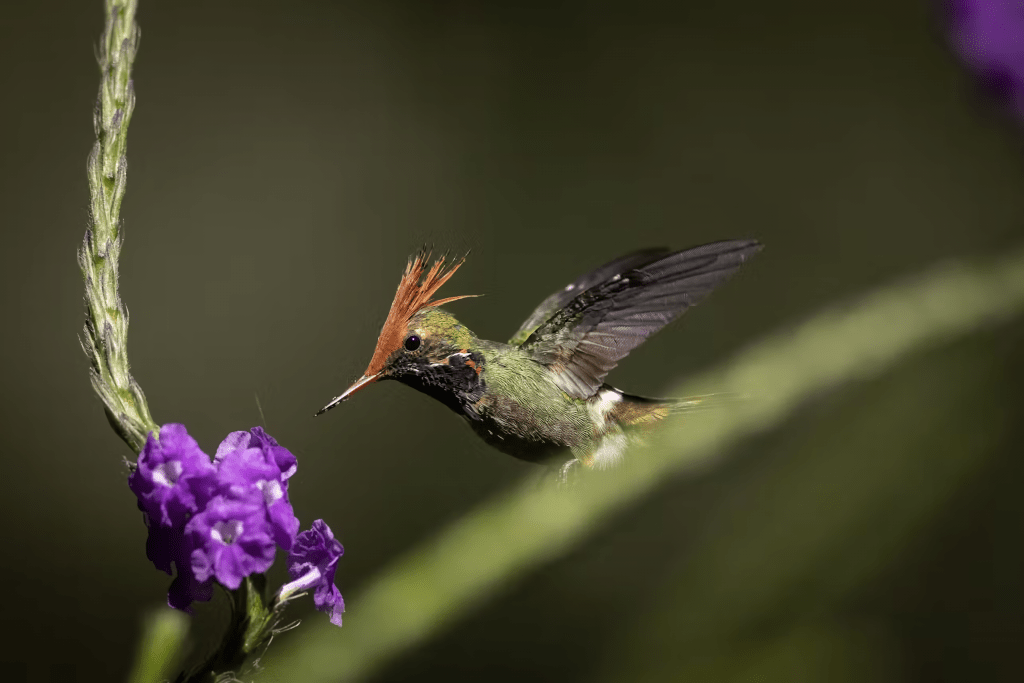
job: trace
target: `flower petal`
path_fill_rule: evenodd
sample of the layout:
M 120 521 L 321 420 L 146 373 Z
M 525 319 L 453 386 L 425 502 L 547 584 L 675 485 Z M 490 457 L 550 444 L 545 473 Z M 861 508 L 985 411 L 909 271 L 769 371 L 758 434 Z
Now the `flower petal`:
M 318 610 L 326 612 L 334 625 L 341 626 L 341 615 L 344 610 L 344 603 L 341 593 L 333 583 L 338 560 L 343 554 L 344 550 L 340 542 L 335 539 L 332 531 L 323 520 L 316 520 L 310 529 L 298 534 L 289 554 L 288 565 L 289 573 L 294 582 L 307 575 L 315 568 L 320 575 L 315 582 L 309 585 L 314 588 L 314 603 Z

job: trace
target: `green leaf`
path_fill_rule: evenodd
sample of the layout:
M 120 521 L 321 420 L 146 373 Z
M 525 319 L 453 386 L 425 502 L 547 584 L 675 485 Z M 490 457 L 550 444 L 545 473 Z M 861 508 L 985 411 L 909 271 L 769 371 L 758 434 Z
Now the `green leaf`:
M 144 622 L 142 636 L 137 650 L 135 662 L 128 679 L 129 683 L 156 683 L 167 679 L 179 657 L 179 651 L 188 631 L 188 617 L 181 612 L 168 608 L 162 608 L 151 613 Z
M 702 511 L 704 535 L 685 548 L 648 611 L 622 624 L 623 645 L 609 649 L 601 680 L 662 681 L 705 665 L 709 651 L 714 661 L 743 661 L 750 649 L 775 648 L 773 633 L 786 629 L 800 629 L 802 642 L 832 637 L 805 623 L 839 611 L 840 602 L 856 587 L 864 585 L 914 546 L 913 539 L 945 501 L 985 463 L 1007 432 L 1009 414 L 992 388 L 997 386 L 1002 360 L 985 353 L 991 344 L 974 343 L 928 356 L 859 391 L 849 392 L 845 400 L 824 418 L 801 426 L 769 451 L 757 454 L 771 464 L 758 470 L 758 476 L 739 481 L 709 509 Z M 695 679 L 712 683 L 739 680 L 732 669 L 715 665 Z M 835 663 L 832 675 L 818 680 L 836 680 L 853 662 Z M 844 627 L 834 620 L 822 628 Z M 792 680 L 815 680 L 794 674 Z

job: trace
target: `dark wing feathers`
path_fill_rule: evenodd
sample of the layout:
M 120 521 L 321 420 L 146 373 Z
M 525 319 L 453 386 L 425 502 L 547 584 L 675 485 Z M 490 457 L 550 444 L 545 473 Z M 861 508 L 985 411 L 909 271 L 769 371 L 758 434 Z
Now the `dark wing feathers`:
M 513 345 L 521 345 L 549 318 L 584 291 L 607 280 L 617 274 L 647 265 L 669 254 L 670 250 L 666 248 L 649 248 L 622 256 L 599 267 L 583 275 L 570 284 L 547 297 L 534 311 L 508 342 Z
M 723 282 L 763 246 L 755 240 L 734 240 L 714 243 L 667 255 L 664 251 L 639 252 L 610 263 L 577 281 L 588 284 L 581 292 L 575 288 L 576 295 L 537 326 L 521 346 L 554 372 L 556 382 L 569 395 L 578 398 L 589 398 L 600 388 L 606 375 L 619 361 L 651 335 L 705 298 L 715 287 Z M 545 304 L 559 295 L 552 295 L 531 318 L 538 317 Z

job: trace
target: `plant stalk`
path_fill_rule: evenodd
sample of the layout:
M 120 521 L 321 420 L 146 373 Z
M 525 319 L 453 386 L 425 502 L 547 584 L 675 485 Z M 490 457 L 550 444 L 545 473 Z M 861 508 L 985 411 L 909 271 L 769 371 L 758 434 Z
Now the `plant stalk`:
M 130 373 L 127 352 L 128 312 L 118 292 L 118 261 L 124 237 L 119 213 L 126 186 L 127 164 L 127 130 L 134 109 L 135 99 L 131 72 L 141 33 L 135 19 L 137 0 L 106 0 L 106 24 L 97 55 L 102 77 L 94 114 L 94 127 L 97 139 L 88 158 L 88 174 L 91 198 L 90 223 L 77 257 L 85 282 L 86 318 L 82 346 L 90 360 L 92 385 L 104 404 L 108 419 L 115 430 L 134 452 L 141 452 L 149 432 L 160 433 L 150 413 L 142 389 Z

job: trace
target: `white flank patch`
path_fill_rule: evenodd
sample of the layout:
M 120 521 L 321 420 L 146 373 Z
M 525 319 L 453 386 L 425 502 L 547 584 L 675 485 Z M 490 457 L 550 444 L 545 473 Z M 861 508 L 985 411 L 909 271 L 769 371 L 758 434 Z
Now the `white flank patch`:
M 599 393 L 596 399 L 588 402 L 588 409 L 594 422 L 599 428 L 604 426 L 608 412 L 613 408 L 615 404 L 621 401 L 622 397 L 621 393 L 613 389 L 603 389 Z
M 628 444 L 628 439 L 627 435 L 621 432 L 607 434 L 602 438 L 598 447 L 592 454 L 593 466 L 598 469 L 604 469 L 615 466 L 621 461 L 626 448 Z

